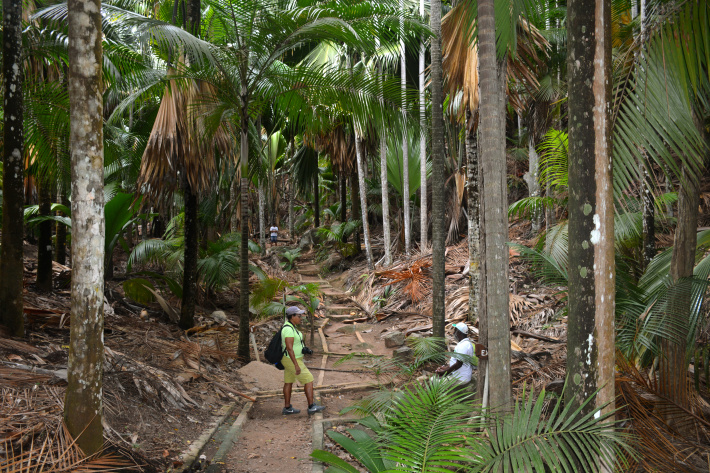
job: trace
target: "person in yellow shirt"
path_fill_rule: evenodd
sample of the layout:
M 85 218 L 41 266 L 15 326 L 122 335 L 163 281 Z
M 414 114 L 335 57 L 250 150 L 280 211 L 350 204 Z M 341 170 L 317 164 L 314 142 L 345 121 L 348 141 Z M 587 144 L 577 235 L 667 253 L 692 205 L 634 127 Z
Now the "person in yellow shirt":
M 291 306 L 286 308 L 286 321 L 281 332 L 283 355 L 281 362 L 284 367 L 284 407 L 282 411 L 283 415 L 299 414 L 300 410 L 294 408 L 291 404 L 291 396 L 293 384 L 296 380 L 303 385 L 308 404 L 307 412 L 311 415 L 324 410 L 325 406 L 318 405 L 314 401 L 313 377 L 303 361 L 304 354 L 311 354 L 312 350 L 304 346 L 302 333 L 297 328 L 301 323 L 301 317 L 306 311 L 295 306 Z

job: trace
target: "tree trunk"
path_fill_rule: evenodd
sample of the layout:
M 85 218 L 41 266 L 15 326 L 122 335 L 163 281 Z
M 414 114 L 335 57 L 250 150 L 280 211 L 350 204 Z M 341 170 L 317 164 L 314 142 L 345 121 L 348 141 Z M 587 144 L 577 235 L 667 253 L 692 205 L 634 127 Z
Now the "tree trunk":
M 371 246 L 370 244 L 369 225 L 367 217 L 367 201 L 366 196 L 367 192 L 365 180 L 365 171 L 363 168 L 363 163 L 364 159 L 363 155 L 361 139 L 356 131 L 355 143 L 356 149 L 356 154 L 358 170 L 358 176 L 360 195 L 360 203 L 362 218 L 362 222 L 366 251 L 366 256 L 369 270 L 374 272 L 374 265 Z
M 511 401 L 509 307 L 508 261 L 509 255 L 508 249 L 506 163 L 505 146 L 505 61 L 496 58 L 496 36 L 494 12 L 494 0 L 483 0 L 479 2 L 478 19 L 479 56 L 481 93 L 480 97 L 481 163 L 483 175 L 482 199 L 484 203 L 486 272 L 482 276 L 486 278 L 486 312 L 478 316 L 487 319 L 487 339 L 481 342 L 488 347 L 489 359 L 488 365 L 489 377 L 489 404 L 491 408 L 506 409 Z
M 565 399 L 576 408 L 596 391 L 597 373 L 597 354 L 595 338 L 595 246 L 600 240 L 601 221 L 599 215 L 595 215 L 597 185 L 595 179 L 595 125 L 594 120 L 595 92 L 593 83 L 590 78 L 598 79 L 595 75 L 595 17 L 589 13 L 595 10 L 596 0 L 570 0 L 568 7 L 568 39 L 569 133 L 569 295 L 568 335 L 567 346 L 567 374 L 569 381 L 566 386 Z M 583 415 L 595 408 L 595 403 L 589 403 Z M 600 224 L 595 229 L 595 219 Z
M 261 251 L 263 254 L 266 250 L 266 223 L 265 210 L 266 202 L 265 189 L 265 185 L 263 181 L 259 178 L 258 197 L 259 235 L 259 242 L 261 249 Z
M 530 197 L 540 197 L 539 172 L 539 156 L 536 151 L 532 133 L 529 138 L 528 146 L 529 166 L 528 172 L 523 176 L 528 186 Z M 541 212 L 539 207 L 535 206 L 533 209 L 531 217 L 531 228 L 533 236 L 537 236 L 541 229 Z
M 594 218 L 596 229 L 590 239 L 594 245 L 595 322 L 594 327 L 596 333 L 596 367 L 591 366 L 590 370 L 596 377 L 595 385 L 599 390 L 596 396 L 596 407 L 606 406 L 602 412 L 609 413 L 615 411 L 615 287 L 614 208 L 612 164 L 611 101 L 612 96 L 611 11 L 611 0 L 597 0 L 595 4 L 595 37 L 593 91 L 594 100 L 593 111 L 595 176 L 596 188 L 595 197 L 596 201 Z M 613 471 L 610 466 L 605 464 L 603 471 Z
M 388 182 L 387 171 L 387 155 L 386 128 L 383 122 L 380 137 L 380 176 L 382 191 L 382 208 L 384 247 L 385 255 L 384 266 L 388 267 L 392 264 L 391 243 L 391 231 Z M 381 82 L 380 97 L 381 103 L 383 103 L 384 85 L 384 76 L 381 62 L 377 66 L 378 72 L 378 77 Z
M 67 227 L 63 223 L 56 222 L 56 261 L 62 265 L 66 265 L 66 256 Z M 58 182 L 57 203 L 64 205 L 68 203 L 65 192 L 64 187 L 62 182 Z M 56 216 L 65 216 L 63 212 L 58 211 Z
M 101 4 L 99 0 L 68 0 L 69 62 L 70 133 L 72 176 L 72 262 L 70 343 L 64 417 L 67 428 L 85 454 L 92 455 L 103 448 L 103 421 L 102 387 L 104 350 L 103 337 L 104 266 L 105 229 L 103 185 L 104 175 L 103 136 Z
M 435 0 L 431 2 L 430 24 L 433 35 L 431 39 L 431 83 L 432 105 L 432 224 L 432 243 L 433 303 L 432 314 L 433 336 L 443 338 L 445 326 L 445 241 L 446 237 L 445 220 L 445 174 L 443 103 L 443 80 L 441 42 L 441 1 Z
M 194 317 L 197 295 L 197 269 L 199 238 L 197 212 L 198 210 L 198 198 L 187 181 L 185 179 L 184 190 L 185 229 L 184 237 L 185 245 L 183 271 L 183 290 L 181 310 L 179 325 L 184 330 L 194 327 Z
M 246 102 L 246 98 L 242 96 L 242 122 L 240 154 L 241 168 L 241 207 L 242 211 L 241 220 L 240 274 L 239 325 L 239 335 L 237 356 L 244 363 L 248 363 L 250 359 L 249 337 L 250 325 L 249 298 L 250 294 L 249 281 L 249 271 L 248 244 L 249 240 L 248 223 L 248 196 L 249 182 L 247 178 L 248 172 L 248 118 Z M 244 83 L 242 88 L 246 89 Z
M 314 191 L 314 221 L 316 229 L 320 227 L 320 206 L 319 183 L 319 175 L 318 170 L 314 176 L 314 181 L 313 185 Z
M 468 235 L 469 263 L 469 309 L 468 320 L 474 324 L 480 313 L 479 309 L 480 293 L 480 246 L 479 205 L 480 196 L 479 189 L 479 167 L 476 134 L 472 132 L 466 131 L 467 178 L 467 185 Z M 466 110 L 466 130 L 470 130 L 469 122 L 473 119 L 470 110 Z
M 426 86 L 425 67 L 426 43 L 423 36 L 420 43 L 419 60 L 419 89 L 420 111 L 420 218 L 420 243 L 421 251 L 425 252 L 428 246 L 428 214 L 427 201 L 428 197 L 427 192 L 427 152 L 426 145 L 427 141 L 426 132 L 427 128 L 426 115 L 426 103 L 425 90 Z M 425 14 L 425 0 L 420 0 L 420 12 L 421 21 L 424 22 Z
M 643 246 L 644 268 L 647 268 L 651 261 L 655 256 L 656 252 L 655 241 L 655 214 L 653 192 L 654 179 L 651 170 L 649 161 L 645 152 L 642 164 L 643 181 L 641 190 L 642 194 L 643 220 L 643 233 L 644 237 Z
M 391 242 L 391 231 L 388 182 L 387 173 L 387 146 L 384 134 L 385 132 L 383 128 L 380 144 L 381 176 L 380 175 L 382 190 L 382 208 L 383 222 L 384 244 L 385 255 L 384 264 L 386 267 L 392 265 Z
M 681 407 L 690 408 L 690 399 L 688 389 L 688 366 L 686 333 L 689 328 L 687 315 L 683 318 L 680 314 L 690 314 L 690 291 L 687 286 L 682 289 L 676 287 L 671 306 L 674 313 L 670 315 L 682 336 L 669 336 L 661 340 L 660 373 L 660 393 Z M 677 224 L 671 262 L 670 275 L 674 283 L 693 276 L 697 246 L 697 232 L 700 197 L 699 180 L 684 169 L 678 192 L 678 201 Z M 687 430 L 688 426 L 677 426 L 677 422 L 673 419 L 673 411 L 664 411 L 663 415 L 672 427 Z M 704 125 L 698 115 L 693 114 L 699 132 L 705 141 Z M 700 157 L 697 162 L 702 163 L 704 159 Z M 691 283 L 680 282 L 682 286 Z
M 403 195 L 404 230 L 405 244 L 405 254 L 409 256 L 411 249 L 411 234 L 410 215 L 411 211 L 409 189 L 408 142 L 408 135 L 406 127 L 404 125 L 402 131 L 403 135 L 402 144 L 403 168 L 403 187 L 402 191 Z M 400 0 L 400 6 L 402 11 L 402 15 L 400 31 L 401 36 L 400 43 L 401 52 L 400 56 L 401 60 L 401 80 L 402 102 L 403 118 L 405 122 L 407 117 L 406 110 L 407 105 L 406 94 L 406 50 L 404 38 L 404 17 L 405 13 L 404 0 Z
M 235 169 L 235 175 L 233 178 L 230 188 L 231 208 L 230 229 L 230 233 L 237 233 L 239 226 L 239 201 L 238 197 L 239 191 L 239 182 L 237 178 L 237 173 Z
M 356 175 L 351 175 L 350 178 L 351 208 L 351 215 L 355 216 L 360 215 L 360 211 L 358 187 L 355 179 Z M 360 230 L 358 229 L 355 233 L 355 244 L 356 254 L 359 254 L 361 251 L 361 243 Z
M 38 253 L 37 274 L 36 279 L 37 289 L 41 292 L 52 292 L 52 220 L 47 220 L 39 224 Z M 47 179 L 38 179 L 39 189 L 39 215 L 49 217 L 51 214 L 51 204 L 52 198 L 51 187 Z
M 23 89 L 22 36 L 22 0 L 3 0 L 3 62 L 2 69 L 4 81 L 3 148 L 3 212 L 2 239 L 0 247 L 0 293 L 1 321 L 9 330 L 13 336 L 24 337 L 23 306 L 23 248 L 24 164 Z

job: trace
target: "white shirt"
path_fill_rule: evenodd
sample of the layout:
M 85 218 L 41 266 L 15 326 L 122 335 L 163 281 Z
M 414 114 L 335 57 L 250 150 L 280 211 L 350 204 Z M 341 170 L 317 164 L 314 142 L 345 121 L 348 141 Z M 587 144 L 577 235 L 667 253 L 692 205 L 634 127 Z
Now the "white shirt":
M 472 378 L 472 368 L 470 364 L 464 361 L 463 364 L 458 370 L 453 371 L 450 375 L 457 378 L 462 385 L 470 382 Z M 474 356 L 474 350 L 471 342 L 467 337 L 456 344 L 454 352 L 470 356 Z M 454 365 L 458 360 L 454 358 L 450 358 L 449 362 L 449 366 Z
M 271 236 L 277 236 L 278 228 L 279 227 L 273 226 L 268 230 L 271 232 Z

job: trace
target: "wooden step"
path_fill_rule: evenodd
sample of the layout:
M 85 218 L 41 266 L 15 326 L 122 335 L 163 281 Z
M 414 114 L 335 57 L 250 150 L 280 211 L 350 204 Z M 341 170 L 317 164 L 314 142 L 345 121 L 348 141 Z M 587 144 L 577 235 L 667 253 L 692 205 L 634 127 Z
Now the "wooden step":
M 362 317 L 362 315 L 357 313 L 353 315 L 349 314 L 332 314 L 328 315 L 328 317 L 331 321 L 336 322 L 341 322 L 346 320 L 350 320 Z
M 330 297 L 339 298 L 345 298 L 349 297 L 349 294 L 343 292 L 330 287 L 331 288 L 326 288 L 322 291 L 323 295 Z
M 359 309 L 353 306 L 343 305 L 326 305 L 325 308 L 330 314 L 341 314 L 345 313 L 349 314 L 352 311 L 356 311 Z

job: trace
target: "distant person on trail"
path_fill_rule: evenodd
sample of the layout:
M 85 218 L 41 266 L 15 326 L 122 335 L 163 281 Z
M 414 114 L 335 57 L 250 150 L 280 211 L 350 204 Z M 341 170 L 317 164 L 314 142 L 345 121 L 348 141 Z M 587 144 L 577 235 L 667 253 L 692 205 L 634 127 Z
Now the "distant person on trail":
M 278 231 L 279 231 L 278 227 L 274 224 L 269 228 L 270 234 L 270 240 L 272 244 L 273 245 L 277 244 L 278 238 Z
M 293 384 L 296 380 L 303 385 L 308 404 L 308 415 L 325 410 L 325 406 L 317 405 L 314 401 L 313 377 L 303 362 L 303 355 L 313 353 L 311 349 L 304 346 L 302 333 L 295 327 L 301 324 L 301 316 L 306 311 L 294 306 L 289 306 L 285 312 L 287 319 L 281 332 L 282 342 L 282 347 L 285 353 L 281 361 L 284 368 L 284 407 L 282 411 L 283 415 L 299 414 L 300 410 L 294 408 L 291 404 L 291 396 Z
M 472 375 L 473 370 L 471 364 L 451 357 L 448 365 L 443 365 L 434 372 L 440 376 L 450 375 L 457 379 L 459 385 L 463 388 L 467 388 L 471 387 Z M 456 341 L 458 342 L 453 352 L 473 357 L 474 355 L 474 347 L 468 337 L 468 326 L 464 323 L 460 322 L 453 325 L 453 334 Z

